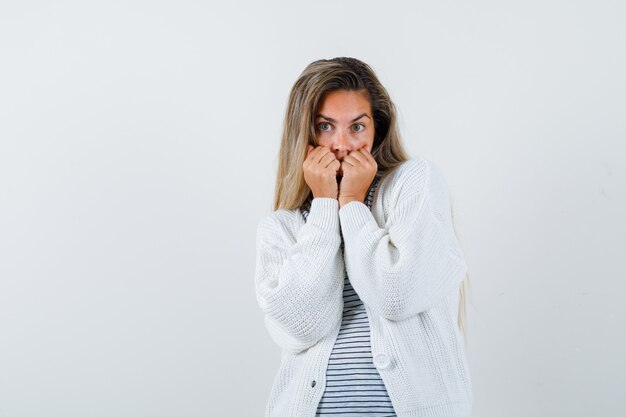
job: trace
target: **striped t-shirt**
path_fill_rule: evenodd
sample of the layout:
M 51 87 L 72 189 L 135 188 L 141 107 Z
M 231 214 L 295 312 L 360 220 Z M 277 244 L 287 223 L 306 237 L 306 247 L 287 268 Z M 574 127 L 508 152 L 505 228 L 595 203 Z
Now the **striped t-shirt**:
M 352 286 L 346 272 L 344 280 L 343 298 L 344 304 L 342 321 L 339 332 L 330 356 L 326 372 L 326 386 L 317 408 L 316 416 L 350 416 L 359 417 L 363 415 L 370 417 L 396 417 L 395 413 L 383 381 L 373 363 L 370 341 L 369 320 L 364 305 Z M 376 177 L 370 187 L 365 202 L 370 210 L 375 189 L 380 178 Z M 305 222 L 308 216 L 311 200 L 307 200 L 301 209 Z M 343 237 L 340 248 L 344 250 Z

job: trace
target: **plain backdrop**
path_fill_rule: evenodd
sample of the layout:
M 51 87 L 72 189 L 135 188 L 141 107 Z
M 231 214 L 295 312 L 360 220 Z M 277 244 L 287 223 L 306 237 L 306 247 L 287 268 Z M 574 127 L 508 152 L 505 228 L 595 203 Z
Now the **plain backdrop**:
M 456 229 L 469 265 L 470 281 L 468 357 L 474 389 L 476 417 L 616 417 L 626 415 L 626 306 L 625 223 L 626 203 L 626 5 L 619 1 L 354 1 L 281 2 L 131 1 L 2 1 L 0 15 L 0 417 L 133 417 L 262 416 L 281 355 L 267 334 L 254 292 L 255 232 L 259 220 L 271 212 L 280 133 L 289 89 L 306 65 L 316 59 L 352 55 L 372 65 L 398 107 L 402 136 L 412 157 L 426 157 L 441 167 L 450 186 Z

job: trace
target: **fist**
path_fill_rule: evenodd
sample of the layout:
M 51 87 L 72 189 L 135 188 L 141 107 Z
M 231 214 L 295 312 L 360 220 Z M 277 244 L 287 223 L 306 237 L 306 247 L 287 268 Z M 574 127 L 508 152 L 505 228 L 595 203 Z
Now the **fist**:
M 363 202 L 370 187 L 376 175 L 378 166 L 375 160 L 367 148 L 365 146 L 357 150 L 351 151 L 340 164 L 343 175 L 339 187 L 339 193 L 338 197 L 340 206 L 351 201 L 358 201 Z
M 307 154 L 306 158 L 303 163 L 304 180 L 310 188 L 314 197 L 321 197 L 338 198 L 338 191 L 337 174 L 341 166 L 340 162 L 336 158 L 334 154 L 326 147 L 322 146 L 313 147 L 312 145 L 308 145 Z

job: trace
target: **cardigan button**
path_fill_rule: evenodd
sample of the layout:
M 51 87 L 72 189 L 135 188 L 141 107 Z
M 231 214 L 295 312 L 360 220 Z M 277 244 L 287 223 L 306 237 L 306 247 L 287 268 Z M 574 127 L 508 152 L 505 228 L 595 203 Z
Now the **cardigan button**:
M 316 382 L 314 379 L 311 383 L 311 387 L 315 387 L 316 386 Z
M 385 369 L 389 367 L 390 363 L 390 359 L 388 355 L 384 353 L 380 353 L 375 356 L 373 361 L 376 368 L 379 369 Z

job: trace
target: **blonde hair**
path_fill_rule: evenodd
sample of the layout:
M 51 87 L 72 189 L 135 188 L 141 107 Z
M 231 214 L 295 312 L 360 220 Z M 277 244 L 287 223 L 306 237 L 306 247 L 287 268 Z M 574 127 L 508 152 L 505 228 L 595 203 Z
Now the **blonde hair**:
M 349 57 L 337 57 L 332 59 L 323 59 L 312 62 L 302 72 L 291 89 L 285 114 L 279 152 L 273 209 L 298 209 L 312 194 L 304 178 L 303 163 L 306 158 L 308 144 L 317 147 L 314 121 L 316 113 L 323 100 L 326 93 L 337 90 L 366 91 L 372 108 L 375 135 L 371 153 L 379 167 L 376 177 L 382 178 L 409 158 L 401 140 L 397 124 L 396 109 L 388 93 L 370 66 L 360 60 Z M 458 324 L 466 339 L 465 279 L 460 288 Z

